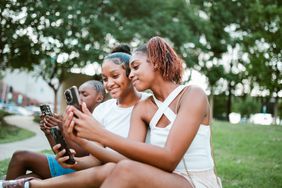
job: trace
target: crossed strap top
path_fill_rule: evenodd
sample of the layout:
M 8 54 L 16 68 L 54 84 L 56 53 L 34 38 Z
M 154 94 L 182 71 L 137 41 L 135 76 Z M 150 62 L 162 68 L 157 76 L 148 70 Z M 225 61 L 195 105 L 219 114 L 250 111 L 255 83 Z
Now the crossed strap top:
M 203 125 L 201 124 L 196 135 L 193 140 L 190 146 L 185 153 L 182 160 L 180 161 L 175 170 L 176 171 L 186 173 L 184 164 L 185 162 L 189 171 L 197 171 L 208 170 L 213 169 L 214 165 L 213 159 L 211 154 L 210 135 L 211 134 L 209 125 Z M 176 114 L 169 108 L 170 103 L 177 97 L 186 86 L 181 85 L 171 92 L 164 102 L 160 101 L 153 96 L 153 98 L 158 108 L 157 112 L 154 115 L 149 124 L 150 128 L 150 143 L 160 147 L 164 147 L 171 129 L 176 118 Z M 161 118 L 164 114 L 171 123 L 165 127 L 158 127 L 156 126 Z

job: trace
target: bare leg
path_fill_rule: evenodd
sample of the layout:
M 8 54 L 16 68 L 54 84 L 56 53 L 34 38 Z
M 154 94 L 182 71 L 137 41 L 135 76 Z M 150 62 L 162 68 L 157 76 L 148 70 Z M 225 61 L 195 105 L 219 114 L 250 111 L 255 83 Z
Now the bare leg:
M 123 160 L 117 164 L 112 173 L 106 179 L 100 188 L 113 188 L 111 187 L 120 188 L 127 188 L 131 187 L 138 188 L 155 188 L 159 187 L 164 188 L 192 188 L 189 182 L 184 178 L 179 175 L 171 173 L 166 172 L 155 167 L 145 164 L 133 161 L 127 160 Z
M 38 176 L 44 179 L 49 178 L 51 177 L 50 170 L 49 168 L 47 159 L 45 155 L 33 152 L 25 151 L 18 151 L 13 154 L 13 155 L 8 167 L 6 178 L 6 180 L 16 179 L 16 178 L 25 176 L 26 175 L 26 171 L 29 170 Z
M 108 175 L 109 177 L 109 175 L 116 164 L 112 163 L 111 163 L 104 164 L 106 165 L 91 168 L 84 170 L 79 171 L 69 174 L 56 177 L 44 180 L 31 180 L 30 183 L 30 187 L 33 188 L 51 188 L 49 187 L 55 188 L 76 187 L 86 187 L 84 188 L 93 187 L 100 187 L 103 182 Z

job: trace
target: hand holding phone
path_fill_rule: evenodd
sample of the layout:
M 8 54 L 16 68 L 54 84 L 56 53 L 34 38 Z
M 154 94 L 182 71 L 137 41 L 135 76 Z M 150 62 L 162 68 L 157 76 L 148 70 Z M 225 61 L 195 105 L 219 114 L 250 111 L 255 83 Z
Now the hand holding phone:
M 53 114 L 51 110 L 49 105 L 45 104 L 44 104 L 40 105 L 41 116 L 40 119 L 41 119 L 40 122 L 40 129 L 47 135 L 51 134 L 50 133 L 50 127 L 48 126 L 46 126 L 44 118 L 47 116 L 53 116 Z
M 46 115 L 50 116 L 53 116 L 53 114 L 49 105 L 45 104 L 43 104 L 41 105 L 40 106 L 41 114 L 44 116 L 48 116 Z
M 75 160 L 72 153 L 71 152 L 69 147 L 66 142 L 60 129 L 56 127 L 52 127 L 51 129 L 51 133 L 56 143 L 56 144 L 60 144 L 61 146 L 60 150 L 61 150 L 65 149 L 66 151 L 64 155 L 65 156 L 69 156 L 69 159 L 65 162 L 68 164 L 75 164 Z

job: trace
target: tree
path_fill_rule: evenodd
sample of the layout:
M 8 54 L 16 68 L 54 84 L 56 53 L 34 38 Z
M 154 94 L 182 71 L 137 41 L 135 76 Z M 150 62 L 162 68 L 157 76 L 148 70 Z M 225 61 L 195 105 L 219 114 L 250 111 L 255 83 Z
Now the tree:
M 282 32 L 280 27 L 281 25 L 282 9 L 281 2 L 276 0 L 266 1 L 250 1 L 249 6 L 247 6 L 243 13 L 244 14 L 248 15 L 248 18 L 243 18 L 239 29 L 247 33 L 244 38 L 243 42 L 245 49 L 244 49 L 249 55 L 249 62 L 247 65 L 247 69 L 249 76 L 254 82 L 258 83 L 261 88 L 269 91 L 269 98 L 274 98 L 274 116 L 276 120 L 278 113 L 278 103 L 279 97 L 278 93 L 282 91 L 282 48 L 281 50 L 282 42 L 282 37 L 281 39 Z
M 200 42 L 202 45 L 200 48 L 201 54 L 199 58 L 199 62 L 195 67 L 206 76 L 210 90 L 210 95 L 209 99 L 212 111 L 213 111 L 213 106 L 214 93 L 217 86 L 219 80 L 226 78 L 226 73 L 222 64 L 220 64 L 220 60 L 227 51 L 228 45 L 233 45 L 232 39 L 229 33 L 225 29 L 230 23 L 233 17 L 232 12 L 225 11 L 228 7 L 221 2 L 209 1 L 190 1 L 194 4 L 198 5 L 200 12 L 199 12 L 206 21 L 202 28 L 202 33 L 200 38 Z
M 72 67 L 82 67 L 90 63 L 96 62 L 100 63 L 106 53 L 110 51 L 110 48 L 120 42 L 126 42 L 134 44 L 139 44 L 145 41 L 152 36 L 157 35 L 164 36 L 172 41 L 175 46 L 181 53 L 185 57 L 190 56 L 189 60 L 193 65 L 195 58 L 195 54 L 191 54 L 187 49 L 186 44 L 197 40 L 200 30 L 195 24 L 198 18 L 194 12 L 193 6 L 188 6 L 185 0 L 179 1 L 143 1 L 139 0 L 133 1 L 123 1 L 119 0 L 107 1 L 92 1 L 88 0 L 84 1 L 64 0 L 59 1 L 55 0 L 40 0 L 36 1 L 28 0 L 24 1 L 14 0 L 5 0 L 0 3 L 1 17 L 1 42 L 0 61 L 4 68 L 18 68 L 36 71 L 38 75 L 42 76 L 53 90 L 55 94 L 55 107 L 57 92 L 60 85 L 67 77 Z M 160 23 L 164 27 L 158 27 Z

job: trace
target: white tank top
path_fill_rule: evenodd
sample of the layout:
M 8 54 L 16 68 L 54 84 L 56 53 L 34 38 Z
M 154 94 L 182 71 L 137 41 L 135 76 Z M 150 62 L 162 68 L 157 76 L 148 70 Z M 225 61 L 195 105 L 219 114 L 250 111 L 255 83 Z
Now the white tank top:
M 182 160 L 180 161 L 175 170 L 176 171 L 186 173 L 184 161 L 189 171 L 197 171 L 208 170 L 213 169 L 214 163 L 211 155 L 210 138 L 210 126 L 200 125 L 199 129 L 190 146 L 185 153 Z M 154 100 L 158 107 L 157 111 L 154 115 L 150 123 L 150 143 L 160 147 L 164 147 L 166 143 L 170 130 L 173 125 L 176 115 L 168 106 L 178 95 L 186 86 L 180 85 L 173 91 L 169 95 L 164 102 L 159 101 L 153 96 Z M 163 128 L 156 126 L 163 114 L 167 117 L 171 124 Z

